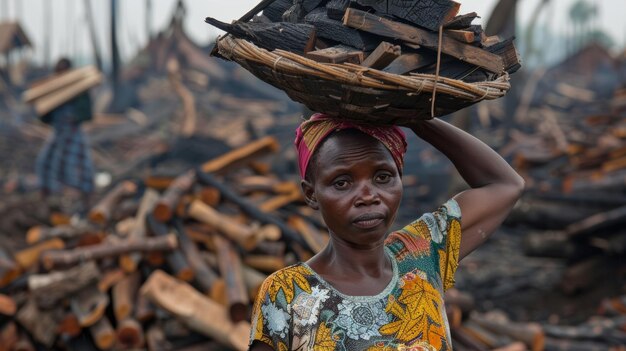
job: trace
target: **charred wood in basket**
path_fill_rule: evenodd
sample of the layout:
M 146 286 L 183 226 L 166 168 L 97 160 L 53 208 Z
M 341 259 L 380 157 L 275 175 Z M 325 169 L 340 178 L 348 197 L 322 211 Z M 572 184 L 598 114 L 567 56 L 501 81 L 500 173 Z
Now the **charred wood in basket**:
M 324 7 L 321 7 L 314 10 L 305 16 L 305 22 L 315 27 L 317 37 L 333 40 L 334 41 L 364 51 L 372 51 L 377 47 L 381 40 L 374 35 L 348 27 L 344 26 L 342 22 L 329 18 Z
M 367 58 L 363 61 L 362 66 L 376 69 L 382 69 L 386 67 L 397 58 L 401 55 L 401 47 L 398 45 L 396 45 L 383 41 L 377 47 Z
M 474 31 L 462 30 L 444 30 L 444 32 L 447 36 L 456 40 L 463 43 L 470 44 L 475 43 L 476 41 L 476 34 Z M 478 36 L 478 41 L 480 41 L 480 36 Z
M 264 15 L 265 13 L 266 9 L 272 6 L 273 4 L 281 2 L 282 1 L 272 0 L 263 0 L 253 8 L 241 17 L 239 19 L 240 22 L 247 22 L 254 18 L 253 17 L 259 13 L 259 12 L 264 11 Z M 283 0 L 283 2 L 288 3 L 286 2 L 291 2 L 291 0 Z M 283 11 L 281 13 L 285 11 L 283 9 Z
M 306 12 L 303 5 L 303 0 L 294 0 L 292 6 L 283 13 L 282 18 L 283 22 L 295 23 L 299 23 L 303 19 Z
M 347 26 L 379 35 L 384 37 L 393 38 L 406 42 L 419 45 L 433 50 L 437 50 L 439 46 L 438 34 L 405 24 L 382 18 L 353 8 L 348 8 L 344 17 L 344 24 Z M 504 72 L 505 68 L 503 59 L 499 56 L 471 45 L 461 43 L 453 39 L 448 37 L 444 33 L 441 45 L 441 51 L 462 61 L 473 64 L 486 69 L 494 73 L 499 73 Z
M 363 6 L 368 6 L 373 8 L 379 15 L 391 15 L 413 24 L 435 31 L 443 24 L 450 21 L 455 18 L 460 8 L 460 3 L 449 0 L 422 0 L 418 1 L 408 0 L 357 0 L 356 2 Z
M 293 4 L 293 0 L 275 0 L 269 4 L 263 11 L 263 15 L 270 19 L 273 22 L 282 22 L 282 16 Z M 241 22 L 246 22 L 246 20 L 242 18 Z
M 512 37 L 497 43 L 486 48 L 488 52 L 498 55 L 502 60 L 504 64 L 505 69 L 507 73 L 512 74 L 521 68 L 521 57 L 514 44 L 514 37 Z
M 461 80 L 468 82 L 476 82 L 489 80 L 490 74 L 484 70 L 472 64 L 454 59 L 454 58 L 443 54 L 441 61 L 439 76 L 444 77 Z M 434 64 L 424 69 L 417 72 L 436 75 L 436 66 Z
M 390 63 L 388 66 L 383 69 L 383 71 L 390 73 L 402 75 L 411 72 L 418 70 L 431 65 L 436 62 L 436 56 L 432 52 L 428 52 L 425 50 L 417 50 L 421 52 L 405 53 L 403 54 Z
M 248 40 L 260 47 L 270 50 L 280 49 L 300 54 L 303 54 L 313 49 L 315 43 L 316 33 L 315 27 L 309 24 L 280 22 L 280 23 L 249 23 L 236 22 L 232 24 L 221 22 L 213 18 L 207 17 L 206 22 L 235 36 L 241 38 Z
M 327 16 L 331 19 L 341 21 L 346 10 L 349 6 L 352 0 L 330 0 L 326 5 L 327 12 Z
M 480 18 L 475 11 L 467 14 L 459 15 L 443 25 L 444 29 L 465 29 L 470 27 L 474 19 Z
M 336 46 L 330 47 L 323 49 L 316 50 L 306 53 L 306 57 L 318 62 L 331 63 L 335 63 L 337 64 L 346 62 L 356 64 L 360 64 L 363 62 L 364 52 L 351 47 L 343 45 L 338 45 Z

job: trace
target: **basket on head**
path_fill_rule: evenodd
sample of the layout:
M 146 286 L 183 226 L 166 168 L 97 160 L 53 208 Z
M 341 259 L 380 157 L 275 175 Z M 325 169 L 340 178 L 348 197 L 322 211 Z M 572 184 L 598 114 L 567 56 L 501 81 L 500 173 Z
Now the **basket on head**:
M 217 53 L 224 58 L 236 62 L 262 80 L 286 92 L 290 98 L 305 105 L 311 110 L 348 119 L 380 124 L 406 124 L 412 121 L 446 115 L 483 100 L 497 99 L 505 95 L 510 87 L 508 74 L 504 74 L 491 81 L 469 83 L 459 80 L 424 74 L 399 75 L 348 63 L 337 64 L 317 62 L 294 53 L 277 49 L 272 51 L 261 48 L 246 40 L 226 35 L 217 40 Z M 432 95 L 433 89 L 436 89 L 434 117 L 431 113 Z

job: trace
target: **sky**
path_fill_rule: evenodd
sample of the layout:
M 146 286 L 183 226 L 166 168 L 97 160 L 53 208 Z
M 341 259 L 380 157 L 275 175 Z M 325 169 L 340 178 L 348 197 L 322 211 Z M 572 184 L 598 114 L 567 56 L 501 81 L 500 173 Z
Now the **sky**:
M 33 60 L 40 62 L 43 58 L 42 47 L 47 29 L 44 25 L 46 15 L 51 19 L 51 56 L 53 61 L 62 55 L 90 57 L 91 49 L 84 5 L 85 1 L 90 1 L 94 15 L 100 48 L 106 52 L 110 36 L 109 24 L 110 0 L 0 0 L 0 21 L 19 19 L 36 48 L 32 55 Z M 210 39 L 221 32 L 205 23 L 204 18 L 209 16 L 225 22 L 229 22 L 241 16 L 261 0 L 184 0 L 188 14 L 185 25 L 187 31 L 192 38 L 202 45 L 207 44 Z M 118 30 L 118 39 L 123 60 L 131 58 L 137 50 L 144 45 L 147 37 L 145 26 L 145 0 L 118 0 L 121 25 Z M 626 45 L 626 23 L 623 19 L 626 12 L 626 0 L 587 0 L 598 5 L 600 11 L 596 25 L 611 35 L 622 50 Z M 551 0 L 551 4 L 546 9 L 540 18 L 539 24 L 547 26 L 555 32 L 566 32 L 568 27 L 568 9 L 575 0 Z M 154 31 L 166 27 L 177 0 L 152 0 L 152 26 Z M 456 0 L 461 2 L 461 13 L 476 12 L 483 17 L 475 23 L 487 20 L 497 0 Z M 528 22 L 534 9 L 541 0 L 519 0 L 520 6 L 518 15 L 522 25 Z M 47 13 L 45 2 L 49 2 L 50 13 Z

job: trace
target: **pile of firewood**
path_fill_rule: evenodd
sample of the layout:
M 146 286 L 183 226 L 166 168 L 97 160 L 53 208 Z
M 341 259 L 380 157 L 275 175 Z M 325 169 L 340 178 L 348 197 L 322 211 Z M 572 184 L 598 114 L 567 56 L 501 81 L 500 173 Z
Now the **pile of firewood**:
M 299 54 L 316 61 L 330 63 L 350 63 L 401 75 L 416 73 L 435 74 L 437 69 L 437 54 L 439 49 L 442 55 L 439 65 L 439 76 L 471 82 L 490 80 L 504 72 L 513 73 L 520 67 L 520 59 L 513 43 L 513 38 L 502 39 L 496 36 L 486 36 L 481 25 L 473 25 L 472 21 L 479 16 L 475 13 L 459 15 L 460 4 L 451 0 L 390 1 L 350 0 L 269 0 L 261 3 L 238 21 L 228 24 L 209 17 L 207 22 L 239 38 L 243 38 L 267 50 L 281 49 Z
M 575 326 L 567 326 L 549 323 L 527 322 L 517 322 L 510 320 L 506 314 L 498 310 L 493 310 L 482 314 L 475 309 L 475 300 L 470 294 L 453 289 L 446 291 L 445 297 L 447 314 L 450 325 L 454 349 L 462 351 L 468 350 L 477 351 L 497 350 L 502 351 L 555 351 L 602 350 L 621 351 L 626 350 L 626 296 L 604 299 L 599 307 L 596 315 Z
M 526 236 L 525 254 L 533 256 L 561 258 L 568 260 L 568 268 L 562 280 L 561 287 L 565 293 L 574 294 L 591 288 L 602 278 L 617 273 L 625 267 L 623 263 L 626 256 L 626 232 L 622 229 L 626 221 L 626 177 L 626 135 L 623 131 L 625 117 L 620 112 L 610 112 L 578 118 L 544 109 L 540 112 L 547 118 L 536 134 L 514 136 L 514 140 L 508 147 L 512 149 L 504 152 L 514 155 L 515 166 L 527 179 L 528 189 L 522 200 L 509 218 L 509 223 L 517 223 L 532 227 L 534 231 Z
M 0 350 L 35 350 L 35 345 L 62 350 L 128 349 L 169 350 L 246 350 L 249 331 L 250 308 L 260 285 L 267 275 L 298 260 L 306 260 L 323 247 L 328 239 L 323 223 L 304 206 L 298 185 L 272 175 L 260 157 L 278 150 L 276 139 L 266 137 L 224 154 L 180 175 L 153 175 L 138 181 L 121 181 L 102 196 L 82 220 L 40 210 L 32 213 L 32 219 L 18 224 L 28 228 L 22 244 L 2 246 L 0 258 Z M 602 304 L 601 313 L 607 317 L 594 319 L 575 327 L 513 322 L 497 312 L 478 313 L 471 296 L 453 289 L 446 293 L 446 308 L 456 350 L 600 350 L 602 345 L 620 345 L 597 340 L 624 341 L 624 298 L 608 300 Z M 46 224 L 33 225 L 45 216 L 49 216 Z
M 224 154 L 176 177 L 153 175 L 140 181 L 121 181 L 105 193 L 84 218 L 69 218 L 58 213 L 45 224 L 21 223 L 31 226 L 21 244 L 7 245 L 0 251 L 0 350 L 34 350 L 31 341 L 48 349 L 84 350 L 95 349 L 134 349 L 146 347 L 151 350 L 228 348 L 238 350 L 246 350 L 249 333 L 250 305 L 260 285 L 268 274 L 298 260 L 306 260 L 323 247 L 327 238 L 322 225 L 303 206 L 299 187 L 294 181 L 284 181 L 270 174 L 266 164 L 259 162 L 262 156 L 278 150 L 278 143 L 274 138 L 266 137 Z

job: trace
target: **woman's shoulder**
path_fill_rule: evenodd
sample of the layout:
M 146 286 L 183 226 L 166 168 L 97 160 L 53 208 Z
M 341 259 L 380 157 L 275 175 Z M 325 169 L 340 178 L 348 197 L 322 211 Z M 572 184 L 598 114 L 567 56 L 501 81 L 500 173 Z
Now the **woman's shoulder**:
M 418 254 L 420 253 L 427 254 L 430 250 L 433 244 L 437 245 L 442 243 L 450 230 L 450 228 L 454 226 L 454 222 L 460 223 L 461 215 L 460 207 L 454 199 L 450 199 L 433 212 L 428 212 L 423 214 L 418 218 L 401 229 L 390 233 L 386 240 L 386 245 L 395 253 L 407 251 Z
M 286 304 L 290 304 L 296 295 L 301 292 L 311 292 L 311 287 L 310 278 L 315 275 L 304 263 L 297 263 L 281 269 L 269 275 L 265 280 L 259 292 L 263 294 L 272 301 L 281 300 Z

